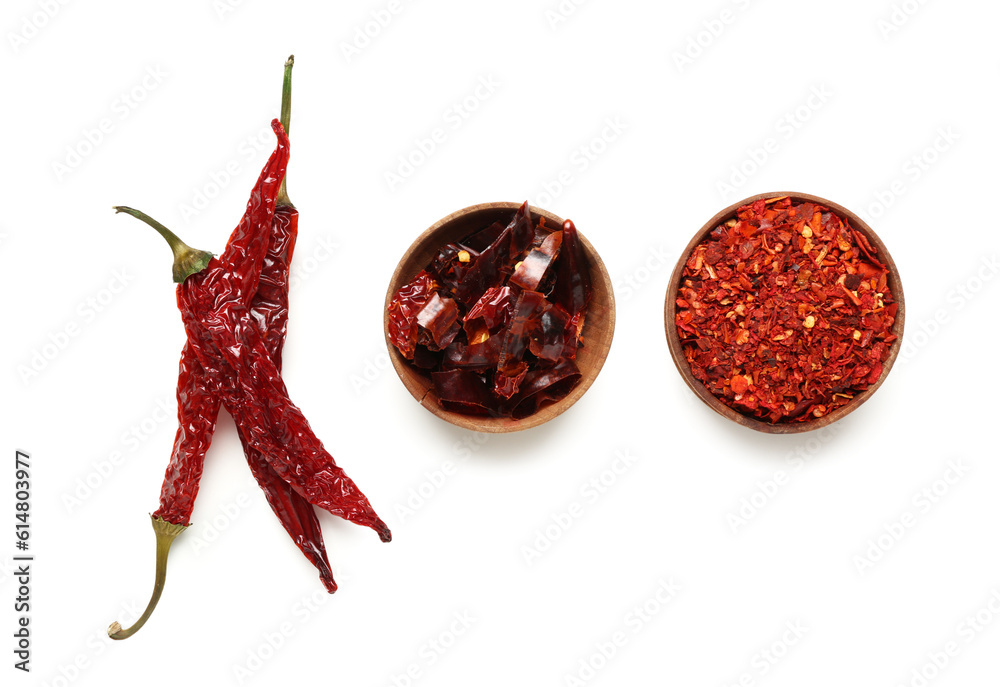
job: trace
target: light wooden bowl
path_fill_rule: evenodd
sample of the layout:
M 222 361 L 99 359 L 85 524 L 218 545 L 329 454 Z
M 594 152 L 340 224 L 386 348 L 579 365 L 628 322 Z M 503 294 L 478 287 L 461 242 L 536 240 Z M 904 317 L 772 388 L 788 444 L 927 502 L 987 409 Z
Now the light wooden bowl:
M 581 373 L 581 380 L 566 397 L 557 402 L 542 407 L 534 414 L 522 419 L 481 417 L 452 412 L 441 407 L 429 376 L 411 366 L 392 344 L 388 334 L 388 307 L 398 290 L 413 279 L 433 258 L 442 245 L 459 240 L 497 220 L 508 221 L 521 204 L 514 202 L 495 202 L 474 205 L 450 214 L 437 222 L 420 235 L 403 256 L 390 280 L 384 306 L 384 332 L 390 359 L 401 381 L 417 401 L 436 416 L 461 427 L 479 432 L 500 433 L 518 431 L 541 425 L 564 412 L 584 394 L 597 377 L 606 359 L 613 337 L 615 322 L 615 305 L 611 279 L 601 258 L 583 234 L 579 236 L 588 265 L 593 291 L 583 331 L 584 345 L 579 350 L 576 363 Z M 533 216 L 546 218 L 546 227 L 561 228 L 564 219 L 533 206 L 529 208 Z
M 733 204 L 717 213 L 694 235 L 674 268 L 667 290 L 665 304 L 665 327 L 668 346 L 675 365 L 687 385 L 704 403 L 723 416 L 745 427 L 769 434 L 789 434 L 817 430 L 836 422 L 855 410 L 873 395 L 886 378 L 900 351 L 905 319 L 905 308 L 902 284 L 895 264 L 887 248 L 874 231 L 856 214 L 836 203 L 813 195 L 791 192 L 775 192 L 755 195 Z M 888 281 L 893 297 L 899 306 L 892 330 L 899 338 L 893 343 L 879 379 L 847 404 L 822 417 L 802 422 L 786 423 L 768 423 L 740 413 L 719 401 L 692 373 L 683 351 L 675 323 L 677 296 L 685 264 L 692 251 L 715 227 L 736 216 L 737 209 L 756 200 L 787 196 L 794 201 L 806 201 L 826 206 L 846 220 L 876 247 L 879 259 L 888 267 Z

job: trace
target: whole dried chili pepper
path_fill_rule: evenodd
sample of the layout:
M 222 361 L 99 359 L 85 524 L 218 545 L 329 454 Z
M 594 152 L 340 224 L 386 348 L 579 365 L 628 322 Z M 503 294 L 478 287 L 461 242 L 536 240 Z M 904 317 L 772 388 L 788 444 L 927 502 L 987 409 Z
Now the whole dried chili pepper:
M 226 294 L 247 308 L 246 292 L 233 291 L 235 285 L 254 288 L 248 312 L 260 329 L 264 355 L 277 374 L 287 321 L 288 266 L 294 247 L 298 216 L 285 191 L 284 168 L 287 162 L 287 138 L 277 120 L 273 124 L 280 144 L 262 173 L 249 202 L 247 212 L 215 266 L 208 263 L 210 254 L 190 249 L 168 230 L 142 213 L 126 208 L 117 209 L 147 221 L 168 240 L 175 255 L 175 281 L 181 281 L 209 265 L 208 273 L 225 272 L 225 277 L 214 282 L 226 285 Z M 224 375 L 218 360 L 195 355 L 190 340 L 183 351 L 178 389 L 180 427 L 175 442 L 175 450 L 165 478 L 160 508 L 152 519 L 157 538 L 157 577 L 152 598 L 145 612 L 133 627 L 123 631 L 115 622 L 109 630 L 113 638 L 124 639 L 142 627 L 158 601 L 165 579 L 167 553 L 174 538 L 187 526 L 202 471 L 203 462 L 214 428 Z M 249 464 L 270 504 L 297 545 L 316 566 L 329 592 L 336 590 L 322 540 L 319 522 L 308 500 L 284 481 L 273 465 L 287 459 L 278 448 L 270 463 L 253 440 L 248 440 L 245 427 L 239 428 Z M 293 61 L 290 57 L 286 65 L 281 118 L 288 123 L 290 115 L 290 72 Z M 371 509 L 358 491 L 353 502 L 349 495 L 344 503 L 359 510 Z M 389 539 L 388 529 L 375 516 L 383 540 Z M 357 491 L 352 482 L 343 475 L 346 491 Z M 267 245 L 266 255 L 259 259 L 260 245 Z M 276 202 L 274 192 L 279 178 L 281 185 Z M 270 234 L 260 231 L 270 225 Z M 355 503 L 358 495 L 364 504 Z M 339 470 L 329 458 L 332 469 Z
M 256 292 L 250 306 L 251 314 L 260 326 L 268 353 L 280 372 L 282 351 L 287 330 L 288 310 L 289 269 L 297 237 L 298 211 L 287 196 L 287 173 L 282 179 L 278 195 L 269 238 L 270 244 L 265 258 Z M 250 469 L 266 497 L 269 504 L 294 542 L 319 571 L 322 582 L 330 594 L 337 590 L 323 541 L 321 528 L 313 506 L 286 483 L 267 462 L 263 455 L 248 442 L 241 426 L 238 431 Z M 290 126 L 291 102 L 291 70 L 295 59 L 290 56 L 286 63 L 282 98 L 281 121 L 287 136 Z
M 145 611 L 131 627 L 124 629 L 116 622 L 109 627 L 109 635 L 114 639 L 126 639 L 143 627 L 157 605 L 165 583 L 168 554 L 173 541 L 188 525 L 203 471 L 205 454 L 210 445 L 221 400 L 218 369 L 209 374 L 206 366 L 219 367 L 210 360 L 200 360 L 195 356 L 191 343 L 187 342 L 182 352 L 178 389 L 178 410 L 179 428 L 175 440 L 174 449 L 161 492 L 161 505 L 151 518 L 156 537 L 156 574 L 153 593 Z M 209 270 L 228 270 L 236 275 L 240 275 L 240 265 L 254 237 L 260 234 L 260 227 L 265 226 L 269 228 L 273 214 L 279 167 L 282 174 L 287 161 L 287 145 L 280 144 L 268 161 L 257 182 L 243 217 L 232 234 L 223 254 L 218 258 L 190 248 L 158 222 L 154 226 L 168 242 L 174 254 L 173 281 L 182 283 L 193 274 Z M 248 302 L 256 288 L 257 276 L 249 279 L 243 274 L 243 281 L 254 289 L 240 293 Z M 145 215 L 130 208 L 116 207 L 116 212 L 123 212 L 144 220 Z M 204 255 L 209 255 L 209 262 L 204 262 Z

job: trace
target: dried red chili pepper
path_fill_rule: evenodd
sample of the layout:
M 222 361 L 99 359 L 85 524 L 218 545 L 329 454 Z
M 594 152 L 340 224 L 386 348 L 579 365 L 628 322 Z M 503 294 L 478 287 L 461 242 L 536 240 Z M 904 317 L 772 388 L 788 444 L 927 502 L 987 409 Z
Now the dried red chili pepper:
M 536 224 L 525 202 L 507 223 L 496 222 L 441 248 L 428 266 L 396 293 L 388 308 L 388 332 L 390 341 L 415 367 L 428 372 L 441 406 L 459 413 L 500 417 L 526 417 L 545 403 L 563 398 L 581 378 L 575 364 L 591 288 L 586 260 L 572 222 L 567 221 L 560 231 L 549 231 L 541 218 Z
M 277 370 L 281 371 L 282 353 L 287 329 L 290 268 L 298 232 L 299 213 L 287 195 L 287 173 L 281 180 L 270 232 L 268 252 L 265 256 L 256 293 L 250 304 L 251 315 L 259 323 L 267 351 Z M 324 544 L 321 527 L 313 506 L 278 475 L 262 454 L 249 443 L 241 426 L 238 431 L 250 469 L 273 511 L 293 541 L 319 572 L 320 578 L 328 592 L 333 593 L 337 589 Z M 290 128 L 291 106 L 291 73 L 295 58 L 291 55 L 285 63 L 280 120 L 287 136 Z
M 180 281 L 178 303 L 184 302 L 182 293 L 186 285 L 191 293 L 203 296 L 214 290 L 219 308 L 239 308 L 245 313 L 239 325 L 256 333 L 254 351 L 260 361 L 266 361 L 280 385 L 280 362 L 287 321 L 288 271 L 297 233 L 298 213 L 287 197 L 284 171 L 288 156 L 287 136 L 277 119 L 272 125 L 280 142 L 258 180 L 244 216 L 218 260 L 201 251 L 192 251 L 167 229 L 142 213 L 126 208 L 116 208 L 149 223 L 167 239 L 175 255 L 175 281 Z M 161 496 L 161 506 L 152 519 L 157 538 L 157 579 L 149 606 L 136 624 L 124 631 L 115 622 L 108 631 L 114 639 L 124 639 L 142 627 L 157 603 L 165 581 L 166 561 L 172 540 L 187 526 L 221 399 L 229 398 L 234 379 L 223 358 L 205 355 L 204 346 L 192 336 L 183 350 L 178 390 L 180 426 Z M 260 439 L 261 427 L 238 426 L 250 468 L 266 495 L 269 503 L 294 541 L 318 569 L 328 592 L 336 591 L 318 520 L 308 498 L 286 482 L 289 460 L 278 440 L 272 439 L 264 448 Z M 337 504 L 348 510 L 371 510 L 359 491 L 340 502 L 330 498 L 324 507 Z M 290 120 L 290 80 L 293 57 L 286 62 L 281 119 Z M 329 471 L 339 474 L 346 491 L 357 490 L 327 454 Z M 389 538 L 388 530 L 375 515 L 372 523 L 385 541 Z M 273 432 L 281 426 L 280 420 L 267 428 Z M 197 278 L 184 281 L 197 272 Z
M 715 228 L 688 256 L 677 295 L 675 324 L 692 374 L 722 402 L 740 412 L 771 423 L 808 421 L 849 403 L 855 395 L 877 381 L 896 335 L 891 332 L 897 308 L 889 287 L 887 268 L 875 258 L 876 250 L 865 237 L 830 208 L 785 197 L 757 201 L 739 208 L 736 217 Z
M 219 363 L 196 355 L 190 338 L 183 350 L 178 386 L 178 411 L 179 427 L 172 456 L 161 491 L 161 506 L 152 517 L 156 541 L 156 575 L 153 594 L 143 614 L 131 627 L 124 629 L 116 622 L 109 627 L 109 635 L 114 639 L 126 639 L 142 628 L 157 605 L 165 582 L 168 554 L 173 541 L 188 525 L 203 471 L 205 454 L 210 444 L 221 399 Z M 174 254 L 173 280 L 182 284 L 194 274 L 226 273 L 232 281 L 230 288 L 248 303 L 256 290 L 261 266 L 259 260 L 256 268 L 242 269 L 248 251 L 256 245 L 256 251 L 267 247 L 266 236 L 272 220 L 279 181 L 284 172 L 288 154 L 287 143 L 282 130 L 278 148 L 270 157 L 256 184 L 244 215 L 232 234 L 222 255 L 216 258 L 205 252 L 191 249 L 165 227 L 132 208 L 117 206 L 115 211 L 132 215 L 150 224 L 166 239 Z
M 272 224 L 270 237 L 271 242 L 262 270 L 257 292 L 251 304 L 251 315 L 260 325 L 268 353 L 280 372 L 284 340 L 287 329 L 288 307 L 289 268 L 297 235 L 298 212 L 287 198 L 287 194 L 279 192 L 279 197 Z M 237 428 L 250 469 L 273 511 L 296 545 L 318 570 L 322 581 L 328 592 L 333 593 L 337 588 L 326 552 L 320 525 L 313 506 L 280 477 L 260 452 L 250 444 L 242 427 Z
M 268 358 L 263 339 L 248 310 L 216 288 L 205 288 L 196 276 L 179 287 L 179 303 L 184 324 L 193 348 L 199 359 L 220 361 L 220 370 L 225 376 L 220 385 L 224 404 L 244 431 L 249 443 L 264 454 L 268 462 L 284 480 L 312 503 L 350 521 L 370 527 L 385 541 L 392 539 L 387 526 L 378 518 L 367 499 L 336 463 L 313 432 L 302 413 L 292 402 L 273 362 Z

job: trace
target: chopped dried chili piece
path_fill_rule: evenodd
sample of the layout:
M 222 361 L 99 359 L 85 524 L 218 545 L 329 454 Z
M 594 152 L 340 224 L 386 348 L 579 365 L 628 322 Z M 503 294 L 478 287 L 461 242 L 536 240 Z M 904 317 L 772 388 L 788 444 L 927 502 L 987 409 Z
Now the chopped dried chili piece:
M 586 267 L 586 261 L 574 223 L 566 219 L 562 232 L 560 258 L 558 265 L 558 274 L 552 300 L 572 316 L 576 316 L 584 311 L 591 297 L 591 285 Z
M 561 230 L 547 235 L 538 246 L 538 250 L 549 256 L 554 260 L 558 257 L 559 252 L 561 248 L 563 234 Z
M 460 329 L 458 320 L 459 314 L 458 308 L 454 300 L 450 298 L 443 298 L 437 293 L 433 293 L 425 305 L 417 314 L 417 322 L 421 329 L 425 331 L 430 340 L 426 345 L 433 350 L 440 350 L 447 347 L 457 335 Z
M 530 336 L 529 349 L 538 358 L 554 362 L 564 358 L 571 359 L 575 358 L 578 339 L 576 330 L 577 324 L 560 306 L 546 302 L 544 309 L 535 320 L 535 326 Z
M 482 376 L 470 371 L 456 369 L 430 373 L 434 388 L 442 406 L 447 409 L 465 414 L 478 415 L 491 415 L 493 404 L 490 391 L 486 381 Z
M 498 336 L 491 336 L 479 342 L 466 344 L 461 341 L 456 341 L 444 351 L 444 358 L 442 363 L 443 369 L 464 369 L 482 372 L 496 368 L 499 362 L 500 350 L 502 343 L 502 338 Z
M 531 291 L 522 291 L 517 300 L 512 320 L 506 329 L 500 355 L 498 370 L 506 374 L 511 374 L 518 369 L 529 347 L 531 331 L 534 327 L 536 319 L 541 313 L 544 307 L 545 299 L 541 294 Z
M 523 418 L 568 394 L 581 377 L 574 362 L 581 340 L 591 289 L 587 261 L 572 221 L 555 231 L 545 227 L 544 218 L 534 218 L 525 202 L 508 222 L 494 222 L 440 248 L 431 263 L 396 294 L 389 307 L 389 339 L 411 365 L 428 373 L 440 405 L 449 410 L 465 414 Z
M 866 237 L 828 207 L 784 198 L 759 200 L 738 208 L 735 217 L 714 228 L 687 256 L 676 298 L 675 324 L 684 354 L 694 377 L 725 405 L 767 423 L 801 422 L 825 415 L 850 402 L 854 396 L 878 381 L 896 335 L 892 333 L 897 307 L 888 284 L 887 267 L 875 257 L 877 252 Z
M 514 399 L 515 403 L 510 415 L 517 420 L 532 415 L 544 404 L 565 397 L 578 383 L 581 375 L 573 360 L 563 359 L 553 367 L 540 369 L 528 374 L 522 382 L 519 395 Z
M 510 283 L 527 290 L 538 290 L 548 272 L 549 267 L 554 260 L 551 256 L 537 249 L 532 249 L 524 259 L 516 264 L 514 273 L 510 276 Z
M 512 318 L 516 299 L 513 294 L 510 286 L 489 288 L 464 317 L 464 327 L 470 342 L 477 343 L 477 337 L 482 341 L 483 330 L 491 335 L 505 328 Z
M 422 271 L 409 283 L 400 289 L 388 308 L 388 328 L 389 336 L 393 344 L 406 358 L 413 360 L 419 331 L 416 317 L 430 299 L 438 286 L 428 272 Z

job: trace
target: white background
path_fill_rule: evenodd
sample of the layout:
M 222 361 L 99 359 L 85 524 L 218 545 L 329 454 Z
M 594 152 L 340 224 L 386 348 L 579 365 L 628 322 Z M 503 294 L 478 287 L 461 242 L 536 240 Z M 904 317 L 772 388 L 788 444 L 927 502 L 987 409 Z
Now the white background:
M 121 1 L 49 2 L 6 0 L 1 25 L 4 214 L 0 218 L 5 317 L 0 549 L 0 684 L 176 684 L 511 685 L 921 685 L 990 685 L 1000 681 L 1000 554 L 997 547 L 997 288 L 998 11 L 995 3 L 906 1 L 653 3 L 596 1 L 560 3 L 416 1 L 332 3 L 188 0 L 159 5 Z M 324 533 L 341 589 L 329 598 L 250 480 L 231 420 L 222 415 L 190 529 L 175 543 L 165 595 L 151 621 L 132 640 L 111 644 L 103 634 L 128 604 L 144 605 L 152 583 L 153 538 L 149 525 L 175 429 L 173 392 L 183 335 L 169 275 L 169 252 L 151 230 L 109 208 L 121 203 L 144 209 L 199 247 L 220 253 L 274 140 L 253 141 L 278 112 L 282 63 L 296 53 L 289 191 L 302 214 L 285 367 L 287 386 L 321 438 L 393 528 L 393 543 L 323 513 Z M 664 344 L 662 308 L 669 272 L 692 233 L 724 205 L 754 193 L 782 189 L 818 194 L 864 214 L 892 252 L 904 282 L 908 319 L 903 354 L 878 394 L 831 433 L 776 437 L 742 429 L 707 410 L 682 384 Z M 473 203 L 526 198 L 575 222 L 600 252 L 616 283 L 619 328 L 599 380 L 570 413 L 520 435 L 479 437 L 437 420 L 413 401 L 386 363 L 380 313 L 389 275 L 411 241 L 434 220 Z M 33 454 L 33 672 L 13 670 L 13 449 Z M 586 485 L 613 466 L 617 453 L 637 458 L 598 496 Z M 423 160 L 413 151 L 438 127 L 445 139 Z M 599 652 L 619 631 L 626 642 L 606 661 Z M 979 611 L 984 624 L 974 633 L 965 619 Z M 568 529 L 553 525 L 576 503 Z

